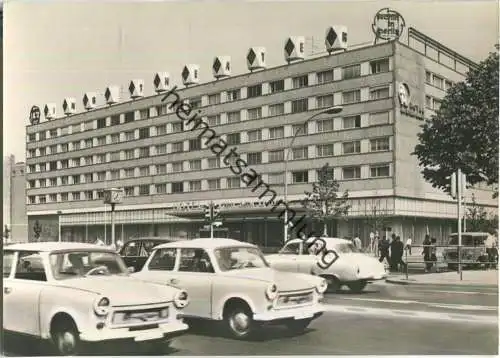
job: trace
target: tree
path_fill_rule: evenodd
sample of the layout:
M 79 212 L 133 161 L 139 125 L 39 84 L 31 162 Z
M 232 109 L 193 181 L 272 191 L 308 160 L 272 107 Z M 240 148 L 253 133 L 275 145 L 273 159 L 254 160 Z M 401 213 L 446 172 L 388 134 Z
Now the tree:
M 493 233 L 498 227 L 498 215 L 491 215 L 486 211 L 484 207 L 478 205 L 475 198 L 474 194 L 472 194 L 472 202 L 467 206 L 466 213 L 466 225 L 467 231 L 472 232 L 486 232 Z
M 319 170 L 318 175 L 319 177 L 317 182 L 313 183 L 313 188 L 311 192 L 307 191 L 305 193 L 306 197 L 301 203 L 311 217 L 318 220 L 323 223 L 323 235 L 327 237 L 327 219 L 336 218 L 346 216 L 351 206 L 348 202 L 349 193 L 346 189 L 341 197 L 338 196 L 340 184 L 334 178 L 333 168 L 330 168 L 328 162 Z
M 374 234 L 376 231 L 383 232 L 388 225 L 389 227 L 390 220 L 390 216 L 386 212 L 381 206 L 380 200 L 373 200 L 371 206 L 365 210 L 365 218 L 364 222 L 370 229 Z
M 434 187 L 449 191 L 450 183 L 449 176 L 459 168 L 467 175 L 467 182 L 472 185 L 483 181 L 488 185 L 498 185 L 499 128 L 498 107 L 499 81 L 499 58 L 498 53 L 491 53 L 488 58 L 479 64 L 478 68 L 473 69 L 468 73 L 464 82 L 456 83 L 446 94 L 437 113 L 422 125 L 422 130 L 418 135 L 419 142 L 416 146 L 413 154 L 417 156 L 424 178 L 430 182 Z M 499 194 L 496 187 L 494 197 Z

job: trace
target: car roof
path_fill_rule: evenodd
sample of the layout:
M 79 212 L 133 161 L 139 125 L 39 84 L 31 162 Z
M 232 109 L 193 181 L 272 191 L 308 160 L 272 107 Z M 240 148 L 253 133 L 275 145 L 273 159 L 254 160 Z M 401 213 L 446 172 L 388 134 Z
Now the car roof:
M 52 252 L 56 251 L 77 250 L 95 250 L 102 251 L 115 252 L 113 249 L 103 246 L 93 244 L 73 242 L 34 242 L 30 243 L 20 243 L 9 245 L 8 247 L 4 247 L 4 250 L 15 251 L 29 251 Z
M 181 241 L 186 240 L 188 240 L 184 238 L 164 237 L 142 237 L 140 238 L 134 238 L 130 239 L 125 243 L 133 242 L 152 241 L 165 242 L 165 243 Z
M 328 245 L 328 243 L 332 244 L 351 243 L 351 241 L 346 239 L 330 237 L 310 237 L 308 238 L 307 238 L 306 242 L 311 242 L 315 240 L 316 239 L 320 239 L 324 240 Z M 288 240 L 287 243 L 298 243 L 304 241 L 303 239 L 299 238 Z
M 197 239 L 191 239 L 179 241 L 172 242 L 160 245 L 155 247 L 155 249 L 168 248 L 194 248 L 213 249 L 223 247 L 233 246 L 246 247 L 256 247 L 255 245 L 237 240 L 233 239 L 223 238 L 201 238 Z

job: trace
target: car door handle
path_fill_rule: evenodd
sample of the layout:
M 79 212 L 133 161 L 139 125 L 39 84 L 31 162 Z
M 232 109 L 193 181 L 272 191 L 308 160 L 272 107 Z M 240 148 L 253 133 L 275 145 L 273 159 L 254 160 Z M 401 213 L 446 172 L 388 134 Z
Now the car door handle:
M 11 293 L 12 289 L 9 287 L 4 287 L 4 293 L 7 294 Z
M 174 278 L 173 278 L 169 280 L 169 284 L 174 284 L 174 285 L 179 283 L 179 280 L 178 280 Z

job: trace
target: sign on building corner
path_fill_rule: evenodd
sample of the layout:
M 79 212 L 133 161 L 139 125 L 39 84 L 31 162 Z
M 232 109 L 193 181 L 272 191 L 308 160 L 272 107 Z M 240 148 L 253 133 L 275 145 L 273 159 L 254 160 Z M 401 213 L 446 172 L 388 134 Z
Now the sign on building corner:
M 396 40 L 400 38 L 404 30 L 405 26 L 405 21 L 401 14 L 398 12 L 389 8 L 383 8 L 376 13 L 372 24 L 372 30 L 375 35 L 374 45 L 378 40 L 382 40 L 391 41 Z
M 413 104 L 412 101 L 411 92 L 409 87 L 406 83 L 402 82 L 398 84 L 398 97 L 400 108 L 400 113 L 421 120 L 425 120 L 425 113 L 423 108 L 416 104 Z

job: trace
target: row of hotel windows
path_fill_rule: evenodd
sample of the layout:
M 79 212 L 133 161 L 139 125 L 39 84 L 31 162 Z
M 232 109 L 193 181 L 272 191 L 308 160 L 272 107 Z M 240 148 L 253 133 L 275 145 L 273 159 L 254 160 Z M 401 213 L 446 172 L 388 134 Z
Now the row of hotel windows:
M 28 181 L 28 189 L 51 186 L 66 185 L 97 182 L 108 180 L 114 180 L 155 175 L 162 175 L 172 173 L 179 173 L 189 171 L 196 171 L 208 169 L 217 169 L 223 167 L 223 158 L 217 157 L 205 159 L 198 159 L 187 161 L 178 161 L 147 166 L 135 167 L 90 173 L 68 176 L 41 179 Z M 344 155 L 359 154 L 369 152 L 378 152 L 391 150 L 391 142 L 390 137 L 381 137 L 368 140 L 359 141 L 352 141 L 340 143 L 331 143 L 313 146 L 305 146 L 292 148 L 289 156 L 291 160 L 302 160 L 328 157 L 336 155 Z M 269 163 L 275 163 L 284 161 L 286 153 L 284 149 L 249 153 L 239 155 L 242 159 L 246 159 L 247 164 L 254 165 Z
M 91 138 L 38 148 L 39 149 L 29 149 L 27 155 L 28 158 L 77 150 L 93 148 L 93 147 L 129 141 L 145 139 L 155 136 L 180 133 L 187 129 L 182 121 L 177 121 L 156 126 L 148 127 Z M 246 110 L 247 120 L 254 120 L 263 118 L 267 116 L 274 116 L 286 114 L 284 102 L 266 107 L 268 113 L 263 115 L 262 107 L 255 108 Z M 235 123 L 243 121 L 240 111 L 226 113 L 205 117 L 202 119 L 211 127 L 223 124 L 223 118 L 225 123 Z M 388 98 L 392 96 L 391 86 L 385 86 L 369 90 L 369 100 L 378 100 Z M 362 89 L 342 93 L 342 102 L 351 104 L 361 102 L 363 98 Z M 311 108 L 309 98 L 291 101 L 291 113 L 298 113 L 307 111 Z M 311 98 L 316 100 L 316 108 L 327 108 L 333 106 L 335 102 L 334 99 L 335 94 Z M 356 121 L 359 116 L 349 116 L 342 119 L 342 129 L 356 128 Z M 333 118 L 328 120 L 333 122 Z
M 225 99 L 222 98 L 221 93 L 211 94 L 205 97 L 192 98 L 188 100 L 191 108 L 196 109 L 208 105 L 216 105 L 224 102 L 228 102 L 261 96 L 267 93 L 272 94 L 284 91 L 290 89 L 296 89 L 306 87 L 310 85 L 318 85 L 340 80 L 356 78 L 361 76 L 386 72 L 390 71 L 389 58 L 363 63 L 310 74 L 301 75 L 287 80 L 284 79 L 271 82 L 222 92 L 226 94 Z M 167 105 L 162 105 L 151 108 L 145 108 L 135 112 L 133 111 L 112 116 L 108 118 L 102 118 L 84 122 L 67 127 L 61 128 L 57 128 L 47 131 L 29 134 L 27 139 L 29 142 L 45 140 L 51 138 L 69 134 L 107 127 L 149 118 L 153 116 L 158 116 L 172 113 L 172 109 L 169 109 Z M 356 98 L 356 94 L 346 94 L 347 100 L 344 104 L 352 103 Z M 299 102 L 296 106 L 298 111 L 305 110 Z M 152 113 L 154 108 L 156 113 Z
M 445 79 L 442 77 L 436 74 L 429 71 L 426 71 L 426 83 L 442 90 L 447 91 L 453 86 L 453 82 Z
M 27 166 L 27 173 L 32 173 L 61 170 L 97 164 L 101 164 L 123 160 L 129 160 L 159 155 L 184 152 L 186 142 L 189 150 L 193 151 L 197 151 L 201 149 L 204 139 L 193 139 L 185 142 L 171 143 L 158 145 L 151 147 L 145 147 L 107 153 L 93 155 L 38 164 L 31 164 Z M 312 145 L 309 150 L 305 147 L 308 154 L 305 158 L 296 156 L 296 148 L 293 149 L 293 159 L 312 159 L 314 155 L 318 157 L 337 155 L 355 154 L 364 152 L 390 150 L 390 141 L 388 136 L 382 138 L 366 139 L 363 141 L 350 141 L 342 143 L 329 143 L 316 146 L 316 155 Z M 282 149 L 269 151 L 268 162 L 279 161 L 285 150 Z M 241 133 L 234 133 L 227 136 L 226 140 L 229 145 L 236 145 L 241 143 Z M 259 141 L 262 139 L 262 133 L 258 130 L 247 132 L 248 142 Z M 319 132 L 328 132 L 334 129 L 333 123 L 323 121 L 318 124 Z M 269 132 L 271 135 L 272 139 L 283 138 L 284 128 L 272 128 Z M 295 132 L 303 132 L 307 133 L 307 127 L 302 125 L 294 128 Z M 192 162 L 201 162 L 201 159 L 197 159 Z M 252 157 L 252 153 L 248 153 L 247 156 Z M 268 153 L 260 151 L 259 154 Z
M 441 105 L 442 101 L 442 99 L 439 99 L 432 96 L 426 95 L 425 100 L 425 104 L 426 108 L 430 109 L 434 111 L 438 111 Z
M 124 193 L 126 197 L 160 194 L 171 194 L 209 190 L 235 189 L 247 186 L 241 181 L 240 177 L 236 177 L 209 179 L 210 180 L 197 180 L 182 182 L 176 182 L 156 184 L 148 184 L 124 187 Z M 352 180 L 368 178 L 382 178 L 391 176 L 391 164 L 378 164 L 370 166 L 352 166 L 340 168 L 331 168 L 332 172 L 334 176 L 341 176 L 342 180 Z M 102 200 L 104 196 L 103 192 L 99 190 L 89 190 L 82 192 L 60 193 L 32 196 L 28 196 L 28 204 L 44 204 L 48 202 L 57 202 L 85 200 Z M 300 171 L 291 171 L 291 184 L 313 183 L 318 176 L 317 170 L 302 170 Z M 270 173 L 262 176 L 262 180 L 270 185 L 283 185 L 285 179 L 283 171 L 278 173 Z M 366 172 L 364 176 L 362 172 Z

